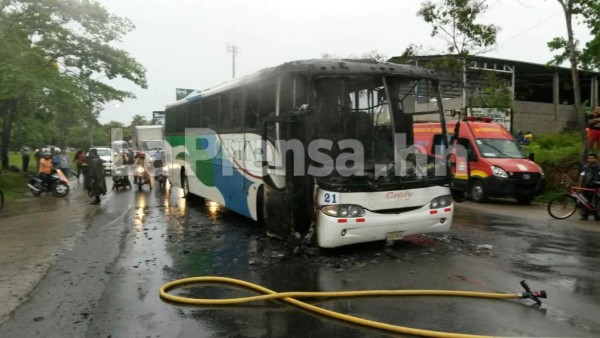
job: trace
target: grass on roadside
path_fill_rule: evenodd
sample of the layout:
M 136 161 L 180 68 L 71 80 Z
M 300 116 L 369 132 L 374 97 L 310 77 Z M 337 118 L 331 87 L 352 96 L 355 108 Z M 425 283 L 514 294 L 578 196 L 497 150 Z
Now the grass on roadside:
M 10 172 L 6 170 L 2 170 L 0 173 L 0 190 L 2 190 L 5 199 L 5 203 L 9 203 L 13 200 L 22 195 L 27 190 L 27 186 L 28 178 L 26 174 L 20 173 Z
M 27 191 L 28 175 L 29 174 L 21 172 L 17 173 L 6 170 L 0 170 L 0 189 L 3 193 L 6 204 L 7 203 L 23 195 L 23 193 Z M 16 153 L 11 151 L 9 154 L 9 166 L 14 165 L 21 169 L 22 165 L 21 153 Z M 36 168 L 35 162 L 30 161 L 29 168 L 30 172 Z

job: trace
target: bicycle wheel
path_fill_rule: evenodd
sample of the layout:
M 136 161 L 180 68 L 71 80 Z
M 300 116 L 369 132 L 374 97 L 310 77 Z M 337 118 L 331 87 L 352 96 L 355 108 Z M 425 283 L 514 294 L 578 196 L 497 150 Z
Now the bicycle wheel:
M 550 216 L 556 219 L 565 219 L 571 216 L 576 212 L 577 208 L 577 199 L 572 196 L 567 194 L 563 194 L 556 197 L 549 202 L 547 209 Z

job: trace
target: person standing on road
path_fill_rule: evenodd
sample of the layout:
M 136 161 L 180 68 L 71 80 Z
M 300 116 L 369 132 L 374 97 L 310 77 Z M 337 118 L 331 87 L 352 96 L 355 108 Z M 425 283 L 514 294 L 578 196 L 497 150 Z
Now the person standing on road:
M 52 161 L 54 168 L 60 168 L 61 154 L 59 149 L 58 148 L 54 148 L 51 153 L 53 154 L 52 159 Z
M 526 145 L 531 143 L 532 142 L 534 137 L 531 131 L 526 131 L 524 135 L 523 136 Z
M 34 156 L 36 163 L 36 172 L 39 172 L 39 169 L 40 161 L 43 156 L 44 151 L 43 146 L 42 146 L 35 150 Z
M 518 140 L 519 145 L 526 145 L 527 142 L 522 131 L 520 130 L 519 130 L 516 136 L 517 142 Z
M 600 106 L 597 106 L 593 111 L 591 116 L 589 117 L 587 126 L 589 130 L 588 135 L 588 147 L 590 151 L 592 151 L 600 149 Z
M 83 150 L 79 149 L 75 154 L 73 159 L 76 164 L 77 168 L 76 177 L 79 184 L 79 180 L 80 174 L 81 176 L 83 172 L 83 168 L 85 161 L 85 154 Z
M 23 172 L 28 172 L 28 168 L 30 159 L 30 148 L 27 146 L 23 146 L 21 150 L 22 158 L 22 168 Z
M 64 174 L 68 177 L 74 176 L 73 175 L 73 173 L 70 167 L 71 163 L 69 157 L 68 157 L 66 149 L 62 149 L 62 150 L 59 156 L 60 161 L 59 163 L 59 167 Z
M 100 204 L 100 194 L 105 195 L 107 191 L 105 179 L 104 174 L 104 168 L 103 163 L 99 156 L 98 157 L 97 149 L 93 148 L 90 150 L 90 154 L 88 164 L 88 173 L 84 180 L 88 182 L 86 188 L 94 197 L 96 199 L 89 204 Z
M 596 153 L 590 153 L 587 157 L 587 162 L 582 168 L 580 175 L 579 186 L 583 188 L 600 188 L 600 165 L 598 162 Z M 581 220 L 587 220 L 590 212 L 590 210 L 584 206 L 581 206 L 580 211 L 581 216 Z M 593 198 L 595 193 L 594 191 L 584 191 L 583 194 L 590 202 Z M 600 215 L 596 212 L 594 212 L 594 216 L 595 220 L 600 220 Z

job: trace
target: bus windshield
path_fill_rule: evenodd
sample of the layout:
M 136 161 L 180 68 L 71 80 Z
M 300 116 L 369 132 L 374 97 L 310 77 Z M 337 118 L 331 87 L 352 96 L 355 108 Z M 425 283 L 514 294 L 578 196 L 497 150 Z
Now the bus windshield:
M 413 122 L 441 122 L 443 118 L 436 84 L 427 79 L 414 79 L 396 76 L 324 76 L 315 80 L 316 102 L 316 138 L 333 141 L 334 146 L 328 154 L 334 159 L 344 160 L 344 156 L 353 158 L 354 171 L 349 174 L 347 168 L 341 171 L 337 164 L 331 175 L 321 178 L 320 182 L 333 186 L 363 186 L 372 189 L 388 189 L 392 186 L 402 187 L 411 184 L 422 185 L 425 180 L 433 184 L 441 184 L 437 181 L 430 181 L 436 177 L 432 166 L 427 164 L 434 158 L 427 159 L 426 152 L 414 146 Z M 343 140 L 347 146 L 347 140 L 357 141 L 361 149 L 343 149 L 338 143 Z M 447 177 L 439 177 L 442 181 Z

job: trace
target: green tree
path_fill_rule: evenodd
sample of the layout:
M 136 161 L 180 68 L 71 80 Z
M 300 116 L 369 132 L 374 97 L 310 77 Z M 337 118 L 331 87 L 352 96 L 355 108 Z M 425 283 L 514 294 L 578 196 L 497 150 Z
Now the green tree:
M 488 7 L 485 0 L 442 0 L 438 1 L 424 1 L 416 15 L 422 17 L 424 21 L 432 25 L 431 36 L 441 38 L 445 43 L 445 51 L 449 56 L 432 60 L 427 66 L 441 72 L 451 75 L 462 88 L 465 105 L 470 101 L 470 95 L 467 89 L 466 80 L 467 67 L 466 60 L 469 55 L 484 53 L 495 45 L 499 27 L 491 24 L 477 23 L 479 17 L 487 11 Z M 410 58 L 419 49 L 411 44 L 403 54 L 402 58 Z
M 596 69 L 600 68 L 600 3 L 596 0 L 557 0 L 562 8 L 565 19 L 566 27 L 566 37 L 557 37 L 548 43 L 548 47 L 553 51 L 559 52 L 549 64 L 560 65 L 568 60 L 570 64 L 573 85 L 574 103 L 574 108 L 577 113 L 582 145 L 580 152 L 580 162 L 584 163 L 588 152 L 586 126 L 586 117 L 581 100 L 581 92 L 578 68 L 591 69 Z M 590 30 L 592 37 L 590 41 L 586 43 L 584 47 L 580 47 L 573 30 L 573 22 L 578 19 L 587 26 Z
M 508 87 L 505 80 L 497 76 L 496 73 L 491 72 L 487 72 L 485 79 L 485 85 L 482 89 L 481 93 L 472 97 L 471 104 L 474 106 L 497 108 L 511 108 L 513 101 L 513 93 Z
M 119 90 L 99 81 L 103 77 L 110 79 L 118 77 L 129 80 L 146 89 L 145 69 L 126 52 L 110 45 L 134 28 L 129 20 L 112 15 L 95 1 L 81 0 L 1 0 L 0 5 L 0 114 L 2 129 L 0 139 L 2 146 L 2 167 L 8 167 L 8 153 L 11 130 L 15 125 L 21 126 L 33 117 L 43 116 L 47 123 L 45 129 L 57 128 L 57 143 L 63 143 L 70 138 L 67 134 L 75 126 L 86 125 L 89 129 L 98 124 L 97 115 L 101 106 L 110 101 L 135 97 L 130 92 Z
M 132 128 L 132 126 L 143 125 L 149 125 L 152 123 L 146 117 L 140 114 L 137 114 L 133 116 L 132 121 L 130 125 Z

